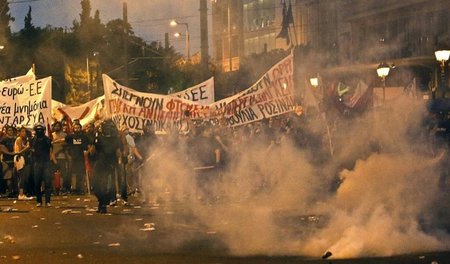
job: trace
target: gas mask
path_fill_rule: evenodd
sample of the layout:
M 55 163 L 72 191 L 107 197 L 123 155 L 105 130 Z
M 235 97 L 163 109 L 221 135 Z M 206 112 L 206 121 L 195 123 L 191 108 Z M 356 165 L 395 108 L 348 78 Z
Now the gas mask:
M 41 138 L 45 136 L 45 129 L 38 127 L 40 128 L 36 128 L 35 131 L 36 137 Z

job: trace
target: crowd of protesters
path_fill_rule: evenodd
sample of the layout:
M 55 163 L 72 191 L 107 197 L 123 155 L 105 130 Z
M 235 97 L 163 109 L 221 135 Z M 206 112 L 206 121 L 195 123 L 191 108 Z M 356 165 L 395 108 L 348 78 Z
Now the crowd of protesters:
M 2 169 L 0 176 L 0 195 L 25 200 L 36 199 L 37 206 L 42 206 L 44 197 L 46 206 L 51 206 L 51 195 L 82 195 L 93 192 L 99 201 L 98 213 L 107 213 L 107 205 L 128 204 L 128 196 L 132 195 L 139 196 L 144 203 L 149 200 L 148 193 L 142 191 L 143 179 L 152 173 L 149 160 L 161 154 L 161 149 L 169 149 L 177 151 L 181 157 L 189 151 L 193 155 L 185 155 L 181 162 L 189 167 L 195 176 L 196 186 L 196 195 L 209 199 L 215 198 L 210 186 L 232 165 L 231 160 L 251 147 L 257 147 L 261 153 L 269 152 L 288 140 L 291 145 L 310 152 L 311 162 L 319 164 L 332 157 L 333 151 L 327 141 L 327 128 L 314 126 L 311 112 L 307 119 L 302 113 L 291 113 L 233 128 L 205 121 L 191 121 L 184 131 L 171 129 L 158 136 L 150 123 L 144 127 L 143 133 L 132 133 L 125 127 L 118 128 L 110 119 L 97 124 L 88 124 L 83 128 L 79 121 L 67 122 L 55 121 L 50 128 L 38 123 L 31 130 L 24 127 L 17 128 L 9 125 L 4 126 L 0 135 L 0 149 Z M 160 154 L 155 153 L 156 148 Z
M 114 181 L 107 183 L 115 188 L 108 195 L 108 203 L 117 203 L 117 196 L 127 205 L 128 195 L 139 193 L 139 178 L 131 176 L 137 171 L 138 162 L 144 158 L 140 153 L 135 141 L 135 137 L 130 134 L 126 127 L 114 134 L 111 129 L 107 132 L 106 126 L 87 124 L 84 130 L 78 119 L 71 122 L 54 122 L 50 128 L 38 122 L 33 128 L 22 127 L 18 128 L 12 125 L 5 125 L 0 132 L 0 154 L 1 158 L 0 183 L 0 197 L 15 198 L 19 200 L 29 200 L 36 199 L 37 206 L 51 206 L 51 195 L 83 195 L 91 192 L 98 181 L 93 176 L 94 172 L 98 174 L 104 174 L 105 164 L 113 165 L 114 171 Z M 108 147 L 99 145 L 105 142 L 105 138 L 112 136 L 117 137 L 118 157 L 103 153 L 107 149 L 116 143 L 108 143 Z M 99 211 L 105 212 L 102 198 L 102 203 L 99 207 Z M 145 136 L 150 129 L 145 129 L 146 133 L 141 137 L 144 141 Z M 95 179 L 94 184 L 90 183 L 91 177 Z M 97 194 L 101 188 L 97 185 Z M 45 199 L 43 204 L 43 194 Z
M 277 128 L 273 127 L 273 121 L 264 122 L 243 126 L 238 129 L 226 128 L 206 122 L 192 122 L 188 131 L 182 132 L 171 130 L 161 136 L 156 136 L 153 125 L 146 125 L 142 134 L 131 133 L 127 127 L 117 128 L 108 120 L 98 125 L 90 124 L 83 128 L 79 121 L 67 122 L 55 121 L 52 125 L 47 127 L 39 123 L 30 129 L 23 127 L 18 128 L 11 125 L 5 125 L 0 134 L 0 149 L 2 165 L 0 185 L 0 196 L 25 200 L 36 199 L 38 207 L 43 205 L 42 197 L 44 193 L 46 207 L 51 205 L 50 195 L 83 195 L 92 191 L 99 197 L 99 211 L 105 212 L 106 204 L 116 204 L 118 200 L 127 205 L 129 195 L 137 195 L 141 194 L 142 176 L 142 168 L 148 166 L 147 162 L 152 154 L 151 148 L 173 147 L 183 141 L 195 150 L 196 155 L 192 155 L 189 162 L 198 176 L 199 188 L 206 191 L 208 183 L 219 170 L 225 170 L 232 151 L 239 151 L 246 143 L 259 138 L 261 142 L 267 142 L 266 148 L 270 148 L 281 140 L 281 136 L 289 133 L 292 126 L 287 119 L 277 119 Z M 308 140 L 297 140 L 297 144 L 307 144 Z M 107 190 L 98 191 L 107 186 Z M 104 175 L 103 180 L 97 181 Z

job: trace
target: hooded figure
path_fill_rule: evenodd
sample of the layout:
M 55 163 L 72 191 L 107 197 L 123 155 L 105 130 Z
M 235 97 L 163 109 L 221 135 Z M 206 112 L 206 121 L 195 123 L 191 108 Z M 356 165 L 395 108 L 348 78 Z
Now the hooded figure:
M 101 125 L 100 129 L 95 138 L 94 145 L 90 154 L 94 156 L 95 162 L 93 169 L 93 190 L 98 200 L 98 208 L 97 212 L 103 214 L 107 213 L 107 204 L 109 204 L 111 198 L 115 193 L 115 171 L 118 167 L 118 165 L 121 161 L 121 140 L 115 124 L 110 120 L 106 120 Z
M 34 127 L 35 136 L 32 139 L 30 143 L 30 147 L 32 154 L 33 165 L 34 179 L 37 207 L 42 206 L 42 195 L 41 186 L 43 182 L 44 184 L 45 202 L 47 207 L 51 206 L 50 200 L 52 189 L 52 185 L 51 160 L 55 162 L 52 151 L 52 144 L 50 138 L 45 135 L 45 126 L 41 123 L 37 123 Z

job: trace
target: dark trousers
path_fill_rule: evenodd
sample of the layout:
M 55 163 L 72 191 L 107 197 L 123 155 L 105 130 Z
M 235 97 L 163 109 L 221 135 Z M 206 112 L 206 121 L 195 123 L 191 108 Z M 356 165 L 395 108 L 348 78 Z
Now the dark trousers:
M 204 200 L 208 202 L 213 201 L 216 195 L 214 186 L 215 184 L 218 180 L 218 171 L 215 169 L 205 169 L 203 170 L 197 170 L 196 177 L 196 186 L 197 188 L 196 193 L 197 197 L 199 197 Z
M 17 171 L 18 178 L 19 184 L 18 182 L 19 188 L 24 190 L 24 193 L 30 193 L 30 178 L 31 168 L 29 164 L 26 164 L 21 170 Z
M 39 161 L 34 163 L 34 178 L 35 188 L 36 202 L 38 203 L 42 203 L 42 195 L 41 186 L 43 182 L 44 184 L 45 202 L 50 204 L 50 200 L 52 189 L 52 184 L 51 163 L 50 161 L 42 162 Z
M 71 165 L 71 169 L 73 173 L 75 176 L 76 184 L 76 188 L 75 192 L 78 194 L 84 194 L 86 191 L 86 172 L 84 160 L 81 160 L 73 159 Z
M 107 164 L 107 162 L 96 162 L 93 168 L 93 190 L 97 198 L 99 203 L 99 207 L 105 207 L 110 202 L 112 194 L 114 194 L 115 186 L 115 168 L 112 164 Z
M 120 173 L 118 175 L 118 184 L 121 198 L 125 201 L 128 201 L 128 180 L 127 182 L 128 176 L 127 171 L 125 167 L 127 165 L 121 164 L 123 165 L 118 166 Z

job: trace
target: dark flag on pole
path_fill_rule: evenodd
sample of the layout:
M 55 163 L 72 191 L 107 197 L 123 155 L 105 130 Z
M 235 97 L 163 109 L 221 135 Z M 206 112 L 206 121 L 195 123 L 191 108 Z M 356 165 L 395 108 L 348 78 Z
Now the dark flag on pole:
M 294 24 L 294 19 L 292 9 L 291 1 L 289 1 L 289 5 L 287 10 L 286 13 L 286 23 L 288 26 L 288 27 L 292 24 Z
M 279 33 L 276 38 L 282 38 L 286 39 L 286 44 L 288 45 L 290 44 L 289 29 L 289 23 L 287 15 L 287 11 L 286 3 L 284 0 L 282 3 L 282 25 L 281 30 Z M 292 12 L 291 10 L 291 14 L 292 16 Z

